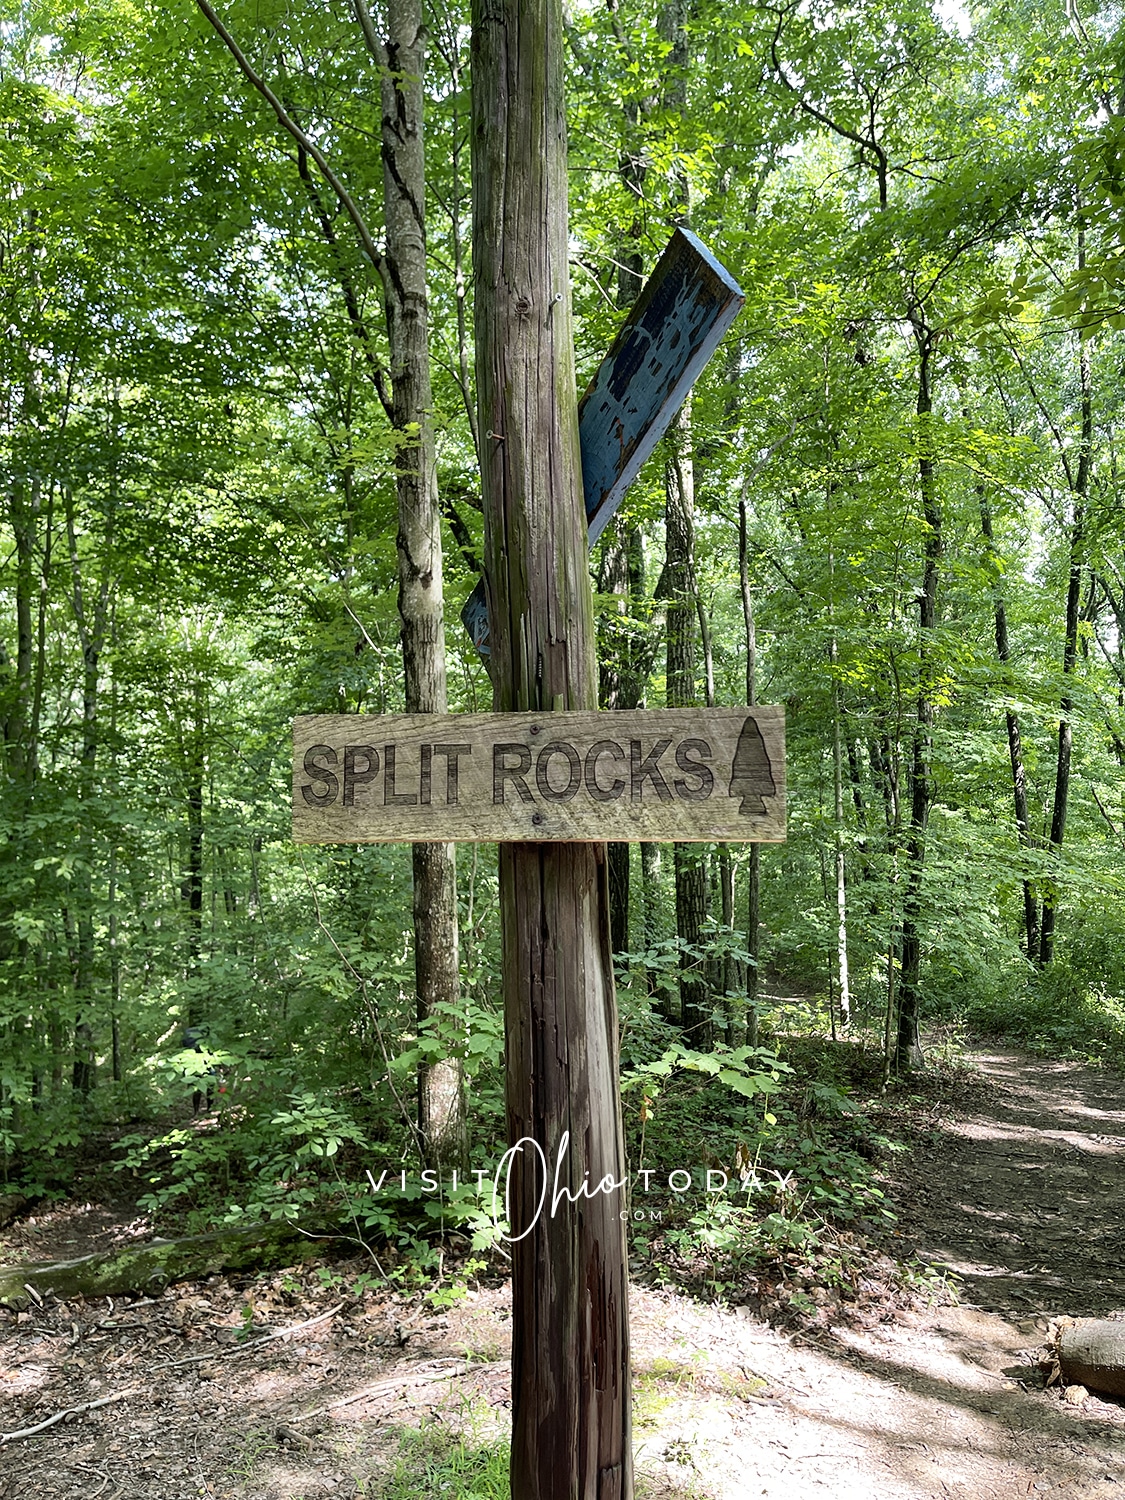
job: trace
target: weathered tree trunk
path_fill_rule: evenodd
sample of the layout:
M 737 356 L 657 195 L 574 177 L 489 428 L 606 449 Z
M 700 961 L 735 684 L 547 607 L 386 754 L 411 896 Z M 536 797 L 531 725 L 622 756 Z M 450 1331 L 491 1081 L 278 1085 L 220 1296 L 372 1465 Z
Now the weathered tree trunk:
M 399 595 L 407 711 L 445 712 L 446 702 L 440 515 L 436 488 L 428 347 L 428 304 L 426 288 L 423 111 L 424 38 L 419 0 L 388 0 L 386 40 L 380 39 L 367 0 L 350 0 L 365 43 L 382 75 L 382 146 L 386 248 L 382 255 L 359 207 L 314 140 L 305 134 L 293 113 L 258 74 L 207 0 L 196 1 L 245 76 L 271 107 L 282 129 L 297 142 L 297 164 L 322 234 L 331 251 L 346 311 L 378 396 L 397 434 L 396 483 L 399 513 Z M 413 852 L 416 990 L 419 1019 L 425 1020 L 460 1000 L 455 869 L 452 845 L 416 845 Z M 434 1166 L 460 1163 L 466 1152 L 462 1069 L 458 1060 L 450 1057 L 419 1072 L 419 1124 L 423 1152 Z M 341 256 L 336 233 L 308 164 L 310 157 L 351 222 L 362 252 L 382 280 L 392 367 L 392 394 L 388 399 L 382 367 L 349 267 Z
M 931 803 L 931 765 L 933 714 L 932 656 L 937 617 L 937 588 L 942 547 L 942 517 L 934 470 L 932 429 L 931 425 L 933 333 L 916 312 L 913 322 L 919 353 L 919 378 L 916 411 L 918 419 L 919 481 L 925 524 L 923 585 L 919 593 L 919 673 L 911 773 L 911 815 L 906 841 L 907 870 L 903 912 L 896 1055 L 897 1066 L 905 1071 L 922 1063 L 919 1033 L 919 998 L 921 959 L 920 919 L 926 831 Z
M 1066 604 L 1063 673 L 1065 685 L 1061 700 L 1057 742 L 1056 771 L 1049 841 L 1050 850 L 1057 859 L 1064 841 L 1068 808 L 1073 734 L 1071 719 L 1074 706 L 1071 683 L 1077 661 L 1081 591 L 1085 565 L 1085 513 L 1092 461 L 1092 441 L 1093 437 L 1090 350 L 1089 343 L 1081 339 L 1079 351 L 1079 374 L 1081 421 L 1081 437 L 1078 464 L 1072 479 L 1072 512 L 1069 543 L 1069 568 Z M 1039 961 L 1040 967 L 1047 967 L 1053 959 L 1058 892 L 1056 881 L 1050 880 L 1044 888 L 1040 932 Z M 1079 233 L 1078 269 L 1085 267 L 1085 236 Z
M 512 1244 L 513 1315 L 511 1488 L 514 1500 L 632 1500 L 626 1262 L 621 1184 L 625 1175 L 617 1076 L 617 1023 L 610 947 L 605 845 L 526 843 L 501 846 L 500 880 L 509 1138 L 524 1145 L 513 1169 Z M 558 0 L 473 0 L 473 148 L 476 351 L 495 709 L 535 714 L 547 736 L 553 709 L 596 708 L 598 690 L 579 447 L 569 292 L 563 30 Z M 541 1187 L 556 1199 L 537 1212 Z M 557 1160 L 559 1192 L 551 1193 Z
M 421 0 L 388 0 L 386 38 L 382 51 L 382 145 L 386 239 L 384 287 L 391 364 L 392 422 L 398 434 L 396 465 L 398 524 L 399 601 L 407 713 L 441 713 L 447 710 L 442 558 L 428 343 L 423 120 L 424 43 Z M 422 842 L 413 846 L 416 1001 L 419 1022 L 454 1015 L 459 999 L 459 948 L 454 845 Z M 419 1131 L 426 1164 L 435 1168 L 463 1165 L 468 1155 L 462 1062 L 452 1055 L 419 1067 Z M 371 21 L 364 4 L 360 16 Z

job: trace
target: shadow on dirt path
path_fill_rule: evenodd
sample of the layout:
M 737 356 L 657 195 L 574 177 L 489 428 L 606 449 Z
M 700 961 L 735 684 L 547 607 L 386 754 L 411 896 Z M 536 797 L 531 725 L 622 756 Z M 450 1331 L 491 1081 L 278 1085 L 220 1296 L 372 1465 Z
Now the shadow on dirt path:
M 970 1059 L 983 1079 L 963 1117 L 937 1134 L 929 1148 L 912 1154 L 894 1187 L 900 1220 L 923 1260 L 946 1263 L 963 1278 L 962 1302 L 1025 1319 L 1030 1315 L 1097 1316 L 1125 1306 L 1125 1081 L 1115 1074 L 999 1049 L 976 1054 Z

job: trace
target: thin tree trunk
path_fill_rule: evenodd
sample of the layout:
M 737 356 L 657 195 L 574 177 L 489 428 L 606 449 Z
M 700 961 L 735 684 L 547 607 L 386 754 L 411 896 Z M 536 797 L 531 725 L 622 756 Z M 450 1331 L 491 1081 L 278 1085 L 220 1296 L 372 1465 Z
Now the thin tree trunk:
M 611 946 L 614 954 L 629 951 L 629 922 L 631 889 L 630 844 L 622 842 L 615 842 L 607 845 L 607 851 L 611 929 Z
M 939 566 L 942 553 L 942 518 L 934 470 L 932 424 L 932 333 L 917 314 L 913 321 L 919 352 L 919 377 L 917 401 L 919 460 L 919 483 L 925 523 L 923 586 L 919 594 L 919 674 L 911 769 L 911 815 L 906 841 L 907 874 L 903 908 L 901 970 L 899 987 L 896 1062 L 906 1072 L 922 1063 L 919 1029 L 921 950 L 920 920 L 926 832 L 932 797 L 931 762 L 934 709 L 932 685 L 934 632 L 936 628 Z
M 626 530 L 618 516 L 605 533 L 601 550 L 598 584 L 599 594 L 618 596 L 618 613 L 607 622 L 608 630 L 623 622 L 625 631 L 615 631 L 600 653 L 599 674 L 601 707 L 610 711 L 636 706 L 626 655 L 630 648 L 630 586 Z M 611 932 L 611 942 L 614 953 L 625 952 L 629 947 L 630 849 L 628 842 L 610 842 L 607 847 Z
M 294 113 L 259 76 L 208 0 L 196 1 L 249 82 L 273 111 L 280 127 L 296 141 L 298 170 L 333 258 L 347 313 L 377 393 L 400 439 L 396 448 L 399 596 L 407 711 L 444 713 L 446 706 L 441 547 L 431 404 L 425 254 L 425 187 L 422 119 L 424 42 L 420 0 L 388 0 L 386 39 L 380 38 L 367 0 L 350 0 L 364 40 L 382 76 L 382 147 L 386 252 L 382 255 L 356 202 L 316 142 L 305 133 Z M 413 846 L 416 1001 L 420 1021 L 458 1007 L 459 993 L 455 867 L 452 844 Z M 466 1151 L 462 1070 L 458 1059 L 448 1058 L 419 1071 L 419 1131 L 423 1153 L 433 1165 L 462 1162 Z M 392 370 L 392 394 L 388 399 L 381 365 L 349 270 L 340 254 L 336 232 L 308 163 L 310 158 L 352 224 L 359 246 L 383 284 Z
M 1079 351 L 1079 375 L 1081 414 L 1081 442 L 1078 465 L 1074 476 L 1063 663 L 1064 690 L 1061 698 L 1057 742 L 1056 771 L 1049 841 L 1050 850 L 1056 863 L 1064 842 L 1068 809 L 1073 735 L 1071 719 L 1074 703 L 1071 683 L 1077 661 L 1082 581 L 1085 570 L 1085 514 L 1091 467 L 1093 434 L 1090 344 L 1081 339 Z M 1040 930 L 1039 965 L 1045 968 L 1051 963 L 1054 952 L 1058 891 L 1056 879 L 1045 883 Z M 1085 234 L 1079 231 L 1078 270 L 1085 268 Z
M 840 1020 L 841 1028 L 846 1028 L 850 1021 L 851 1000 L 848 957 L 847 901 L 844 829 L 842 723 L 843 716 L 838 671 L 838 646 L 835 621 L 834 547 L 829 550 L 830 605 L 830 636 L 829 649 L 832 684 L 833 732 L 833 789 L 835 892 L 837 936 L 836 953 Z M 831 506 L 831 487 L 827 502 Z
M 884 817 L 888 851 L 892 854 L 896 851 L 900 822 L 899 783 L 889 735 L 885 734 L 879 737 L 871 736 L 868 747 L 874 777 L 881 790 L 884 807 Z
M 694 480 L 691 450 L 690 401 L 669 428 L 665 466 L 666 524 L 665 606 L 666 620 L 666 706 L 685 708 L 697 707 L 695 645 L 697 605 L 693 563 L 694 537 Z M 681 944 L 680 993 L 680 1023 L 692 1046 L 705 1051 L 711 1046 L 710 996 L 702 950 L 703 928 L 707 915 L 707 875 L 704 855 L 698 846 L 677 842 L 673 848 L 677 933 Z
M 736 1024 L 732 1003 L 729 998 L 736 985 L 735 965 L 731 952 L 734 912 L 734 875 L 729 846 L 721 842 L 715 849 L 716 860 L 711 863 L 712 903 L 717 895 L 724 932 L 721 956 L 709 966 L 709 987 L 714 998 L 720 1000 L 725 1018 L 725 1031 L 727 1042 L 733 1046 Z M 716 706 L 714 661 L 710 618 L 696 589 L 696 604 L 704 662 L 704 676 L 707 708 Z
M 847 900 L 845 854 L 843 838 L 844 805 L 843 796 L 843 766 L 840 695 L 838 681 L 833 680 L 833 759 L 835 846 L 835 890 L 837 925 L 837 971 L 839 991 L 839 1008 L 841 1028 L 847 1028 L 851 1018 L 851 998 L 848 955 Z M 833 637 L 832 645 L 833 665 L 835 664 L 836 643 Z
M 747 1000 L 747 1043 L 757 1046 L 760 937 L 760 844 L 752 843 L 750 853 L 748 880 L 747 930 L 748 971 L 746 984 Z M 745 692 L 747 706 L 754 707 L 757 700 L 756 672 L 757 660 L 756 632 L 749 579 L 747 510 L 745 500 L 739 500 L 739 564 L 740 590 L 745 636 L 746 664 Z
M 603 578 L 599 580 L 599 591 L 624 595 L 625 633 L 615 641 L 616 651 L 601 666 L 602 705 L 614 711 L 642 707 L 649 667 L 639 667 L 643 649 L 633 622 L 635 602 L 644 596 L 644 553 L 639 530 L 619 515 L 612 521 L 603 550 Z M 629 948 L 630 846 L 622 841 L 608 844 L 611 935 L 614 953 L 625 951 Z M 635 217 L 618 254 L 617 307 L 627 311 L 639 296 L 642 286 L 642 257 L 637 245 L 641 232 L 640 220 Z M 638 155 L 625 151 L 619 161 L 619 171 L 625 187 L 639 197 L 646 169 Z M 638 111 L 634 105 L 630 112 L 631 123 L 636 126 Z
M 660 940 L 661 928 L 660 874 L 661 866 L 661 845 L 654 843 L 645 842 L 640 844 L 640 861 L 642 888 L 642 943 L 646 952 L 652 952 Z M 665 993 L 661 990 L 661 1012 L 666 1019 L 672 1019 Z M 656 968 L 649 968 L 648 973 L 649 994 L 653 993 L 656 987 Z
M 722 924 L 724 929 L 724 944 L 720 977 L 720 992 L 722 996 L 726 1018 L 726 1042 L 734 1047 L 739 1041 L 737 1034 L 739 1027 L 734 1002 L 730 997 L 738 987 L 738 965 L 731 950 L 734 936 L 734 868 L 729 846 L 725 843 L 719 845 L 717 851 Z
M 10 492 L 10 515 L 16 554 L 16 637 L 15 688 L 5 726 L 5 738 L 9 773 L 16 784 L 30 784 L 35 775 L 37 751 L 31 732 L 31 710 L 35 635 L 33 625 L 36 582 L 34 575 L 34 554 L 38 541 L 38 488 L 17 480 L 12 484 Z
M 386 238 L 384 287 L 391 366 L 392 422 L 399 435 L 396 451 L 398 522 L 399 599 L 407 713 L 443 713 L 447 708 L 441 543 L 428 342 L 423 119 L 424 38 L 421 0 L 388 0 L 386 38 L 382 51 L 382 144 Z M 453 844 L 421 843 L 413 846 L 416 1005 L 419 1023 L 456 1015 L 460 995 L 455 856 Z M 432 1169 L 465 1165 L 467 1149 L 463 1071 L 459 1057 L 449 1056 L 419 1067 L 418 1090 L 419 1126 L 424 1158 Z M 364 3 L 356 6 L 369 32 L 370 16 Z
M 187 818 L 187 857 L 182 886 L 187 921 L 186 976 L 190 982 L 197 977 L 202 954 L 203 852 L 204 833 L 203 816 L 206 759 L 204 747 L 205 705 L 203 684 L 197 680 L 193 685 L 193 714 L 184 748 Z M 189 993 L 188 1027 L 199 1027 L 209 1020 L 198 987 L 192 983 Z
M 511 1489 L 514 1500 L 632 1500 L 626 1255 L 622 1213 L 625 1169 L 617 1079 L 617 1035 L 604 844 L 503 844 L 499 858 L 509 1133 L 514 1142 L 534 1142 L 549 1165 L 548 1191 L 558 1163 L 558 1211 L 535 1216 L 543 1177 L 526 1145 L 513 1170 L 512 1232 L 527 1234 L 512 1245 L 513 1312 Z M 569 291 L 563 31 L 558 0 L 473 0 L 473 148 L 476 353 L 495 709 L 547 715 L 556 709 L 595 709 L 598 689 L 581 474 Z M 603 1189 L 580 1198 L 583 1183 Z
M 98 721 L 100 664 L 110 595 L 110 577 L 107 570 L 90 608 L 85 593 L 81 560 L 79 555 L 74 502 L 69 488 L 63 493 L 71 579 L 71 601 L 83 657 L 83 723 L 80 771 L 80 796 L 86 802 L 93 796 L 99 734 Z M 92 1021 L 95 973 L 93 893 L 90 873 L 93 862 L 92 831 L 87 818 L 83 816 L 80 837 L 84 856 L 75 880 L 76 925 L 75 1000 L 76 1012 L 73 1084 L 75 1090 L 87 1095 L 94 1085 L 95 1055 Z M 109 507 L 107 513 L 107 544 L 113 548 L 116 488 L 111 479 Z
M 697 706 L 695 675 L 694 476 L 689 397 L 668 430 L 665 467 L 666 519 L 666 704 L 671 707 Z M 710 996 L 701 948 L 703 927 L 708 913 L 706 857 L 699 847 L 677 842 L 673 847 L 677 932 L 682 947 L 680 978 L 680 1023 L 692 1045 L 704 1051 L 711 1047 Z M 671 121 L 686 108 L 688 53 L 687 30 L 688 0 L 667 0 L 658 14 L 659 32 L 668 44 L 662 100 Z M 690 209 L 689 184 L 685 173 L 676 171 L 674 219 L 686 225 Z
M 997 655 L 1007 687 L 1010 650 L 1005 602 L 1001 585 L 991 512 L 986 487 L 982 484 L 977 487 L 981 527 L 985 542 L 986 556 L 985 561 L 993 581 L 995 639 Z M 1031 848 L 1031 831 L 1026 778 L 1019 718 L 1010 704 L 1005 711 L 1006 732 L 1012 778 L 1016 826 L 1020 844 L 1026 850 Z M 1026 874 L 1023 878 L 1025 950 L 1031 962 L 1038 962 L 1039 928 L 1038 904 L 1031 880 Z

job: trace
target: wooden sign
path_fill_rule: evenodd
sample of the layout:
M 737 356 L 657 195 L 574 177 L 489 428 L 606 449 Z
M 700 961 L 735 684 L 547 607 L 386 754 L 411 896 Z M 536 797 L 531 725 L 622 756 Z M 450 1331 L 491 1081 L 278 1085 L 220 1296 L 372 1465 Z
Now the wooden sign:
M 744 294 L 727 271 L 691 232 L 678 227 L 578 405 L 584 496 L 590 546 L 594 544 L 724 336 L 744 302 Z M 489 655 L 487 597 L 482 578 L 461 611 L 461 619 L 482 656 Z
M 591 544 L 596 541 L 722 339 L 744 302 L 744 294 L 727 271 L 692 233 L 678 227 L 582 399 L 580 415 L 584 496 Z
M 297 843 L 462 841 L 783 841 L 785 836 L 784 710 L 779 707 L 531 714 L 308 716 L 294 720 L 293 832 Z

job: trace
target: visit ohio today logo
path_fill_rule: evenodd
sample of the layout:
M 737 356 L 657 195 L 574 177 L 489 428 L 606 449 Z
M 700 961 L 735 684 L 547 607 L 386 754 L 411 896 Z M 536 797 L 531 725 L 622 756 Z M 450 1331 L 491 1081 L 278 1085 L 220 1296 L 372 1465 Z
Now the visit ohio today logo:
M 679 1198 L 693 1191 L 716 1195 L 728 1191 L 731 1176 L 721 1168 L 697 1167 L 694 1172 L 681 1167 L 661 1174 L 655 1169 L 640 1169 L 619 1179 L 609 1172 L 593 1184 L 587 1171 L 576 1189 L 566 1183 L 570 1138 L 569 1130 L 561 1138 L 552 1168 L 540 1143 L 525 1136 L 506 1151 L 495 1169 L 481 1168 L 462 1174 L 455 1170 L 444 1181 L 435 1170 L 425 1170 L 415 1174 L 403 1170 L 396 1174 L 385 1168 L 377 1179 L 369 1169 L 366 1174 L 376 1196 L 397 1189 L 401 1195 L 412 1197 L 442 1195 L 467 1187 L 471 1177 L 482 1196 L 490 1182 L 493 1219 L 506 1221 L 508 1228 L 500 1236 L 512 1244 L 526 1238 L 545 1214 L 552 1218 L 568 1207 L 601 1196 L 612 1198 L 630 1187 L 632 1194 L 668 1191 Z M 512 1221 L 513 1171 L 519 1159 L 536 1174 L 535 1206 L 527 1223 L 520 1225 Z M 617 1215 L 622 1220 L 660 1222 L 663 1210 L 653 1207 L 628 1206 L 622 1202 Z M 758 1176 L 754 1168 L 744 1169 L 740 1165 L 738 1188 L 751 1191 Z

